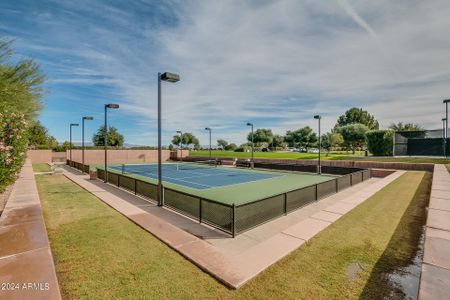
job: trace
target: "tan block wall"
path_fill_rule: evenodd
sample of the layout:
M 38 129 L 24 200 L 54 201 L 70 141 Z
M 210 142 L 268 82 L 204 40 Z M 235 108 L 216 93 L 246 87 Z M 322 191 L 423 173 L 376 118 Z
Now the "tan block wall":
M 66 158 L 66 152 L 53 152 L 52 154 L 52 158 L 53 162 L 65 162 Z
M 115 163 L 148 163 L 157 162 L 157 150 L 108 150 L 108 163 L 114 164 Z M 85 150 L 85 164 L 104 163 L 104 150 Z M 72 150 L 72 160 L 76 162 L 82 163 L 82 150 Z M 162 150 L 162 157 L 163 161 L 170 160 L 170 150 Z M 70 152 L 68 149 L 66 152 L 66 158 L 69 159 L 70 157 Z M 183 149 L 183 156 L 185 156 L 185 152 Z
M 27 158 L 29 158 L 30 159 L 32 164 L 43 163 L 51 163 L 52 161 L 52 150 L 28 150 L 27 153 Z

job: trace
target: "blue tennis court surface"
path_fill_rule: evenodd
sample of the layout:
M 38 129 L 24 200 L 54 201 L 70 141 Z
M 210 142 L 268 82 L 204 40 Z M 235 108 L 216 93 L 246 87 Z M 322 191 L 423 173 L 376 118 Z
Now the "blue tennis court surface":
M 206 189 L 256 181 L 268 179 L 276 177 L 283 176 L 282 174 L 277 174 L 266 172 L 257 172 L 249 170 L 223 167 L 205 166 L 186 163 L 162 163 L 163 181 L 196 189 Z M 129 164 L 127 165 L 120 165 L 110 166 L 109 169 L 130 174 L 134 174 L 153 179 L 157 179 L 157 164 Z

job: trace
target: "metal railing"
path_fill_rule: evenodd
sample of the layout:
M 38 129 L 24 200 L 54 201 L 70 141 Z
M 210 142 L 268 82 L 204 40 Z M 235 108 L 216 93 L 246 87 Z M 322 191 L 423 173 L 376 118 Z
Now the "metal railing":
M 348 174 L 323 182 L 281 193 L 276 193 L 272 195 L 246 203 L 237 205 L 223 203 L 213 199 L 209 199 L 163 186 L 164 206 L 190 218 L 218 229 L 233 236 L 237 235 L 278 217 L 282 216 L 337 192 L 371 178 L 370 170 L 363 170 Z M 157 189 L 157 185 L 125 174 L 121 174 L 111 168 L 108 172 L 108 183 L 148 199 L 155 201 Z M 104 170 L 97 168 L 97 178 L 103 180 L 105 176 Z

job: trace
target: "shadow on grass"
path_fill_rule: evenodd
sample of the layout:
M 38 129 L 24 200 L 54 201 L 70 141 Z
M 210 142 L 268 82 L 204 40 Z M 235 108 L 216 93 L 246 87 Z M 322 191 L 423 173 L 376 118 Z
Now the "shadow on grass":
M 414 196 L 402 217 L 386 248 L 381 257 L 375 265 L 369 279 L 360 296 L 360 299 L 404 299 L 408 295 L 417 297 L 419 281 L 419 276 L 405 277 L 407 281 L 408 291 L 401 285 L 391 280 L 392 276 L 399 277 L 406 274 L 405 269 L 411 266 L 412 269 L 420 268 L 422 259 L 422 242 L 424 231 L 424 227 L 426 220 L 426 209 L 429 200 L 431 187 L 432 174 L 427 172 L 424 176 L 414 195 Z

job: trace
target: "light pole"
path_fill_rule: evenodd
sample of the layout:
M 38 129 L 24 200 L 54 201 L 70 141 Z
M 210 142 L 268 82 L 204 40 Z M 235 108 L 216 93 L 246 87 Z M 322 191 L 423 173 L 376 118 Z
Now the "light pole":
M 162 159 L 161 138 L 161 81 L 165 81 L 174 83 L 180 81 L 180 76 L 177 74 L 166 72 L 162 74 L 158 72 L 158 129 L 158 177 L 157 196 L 158 206 L 163 206 L 162 187 Z
M 91 116 L 86 116 L 82 117 L 82 164 L 83 168 L 82 172 L 84 172 L 85 160 L 85 151 L 84 134 L 84 124 L 85 120 L 93 120 L 93 117 Z
M 448 133 L 448 117 L 449 119 L 448 112 L 448 104 L 450 101 L 450 99 L 446 99 L 442 101 L 445 105 L 445 144 L 447 144 L 447 139 L 449 138 Z M 447 153 L 445 153 L 446 158 L 447 157 Z
M 319 115 L 315 115 L 313 118 L 318 120 L 318 136 L 319 134 L 318 141 L 318 151 L 319 149 L 318 158 L 318 174 L 321 174 L 321 116 Z
M 75 126 L 79 126 L 79 124 L 77 123 L 71 123 L 70 126 L 70 141 L 69 145 L 70 153 L 70 165 L 72 165 L 72 127 Z
M 182 145 L 183 147 L 183 142 L 182 140 L 183 136 L 182 131 L 176 131 L 179 135 L 180 133 L 180 143 L 181 159 L 180 158 L 181 162 L 183 159 L 183 154 L 182 150 L 183 152 Z
M 450 99 L 445 99 L 446 100 L 443 100 L 444 105 L 445 103 L 445 120 L 446 118 L 445 123 L 445 138 L 448 138 L 448 117 L 449 119 L 448 112 L 448 104 L 450 101 Z
M 447 150 L 446 143 L 445 129 L 447 118 L 442 118 L 443 134 L 442 132 L 443 142 L 443 156 L 446 157 L 447 155 L 446 148 Z
M 246 125 L 249 126 L 251 126 L 251 144 L 252 142 L 251 151 L 251 168 L 253 168 L 254 162 L 254 127 L 253 123 L 248 122 Z
M 212 148 L 211 141 L 211 129 L 210 127 L 206 127 L 205 130 L 209 131 L 209 160 L 212 160 L 212 156 L 211 149 Z
M 104 153 L 104 167 L 105 171 L 104 176 L 104 181 L 106 184 L 108 180 L 107 161 L 107 138 L 108 134 L 107 119 L 107 114 L 108 108 L 111 109 L 118 109 L 120 105 L 116 104 L 105 104 L 104 107 Z

